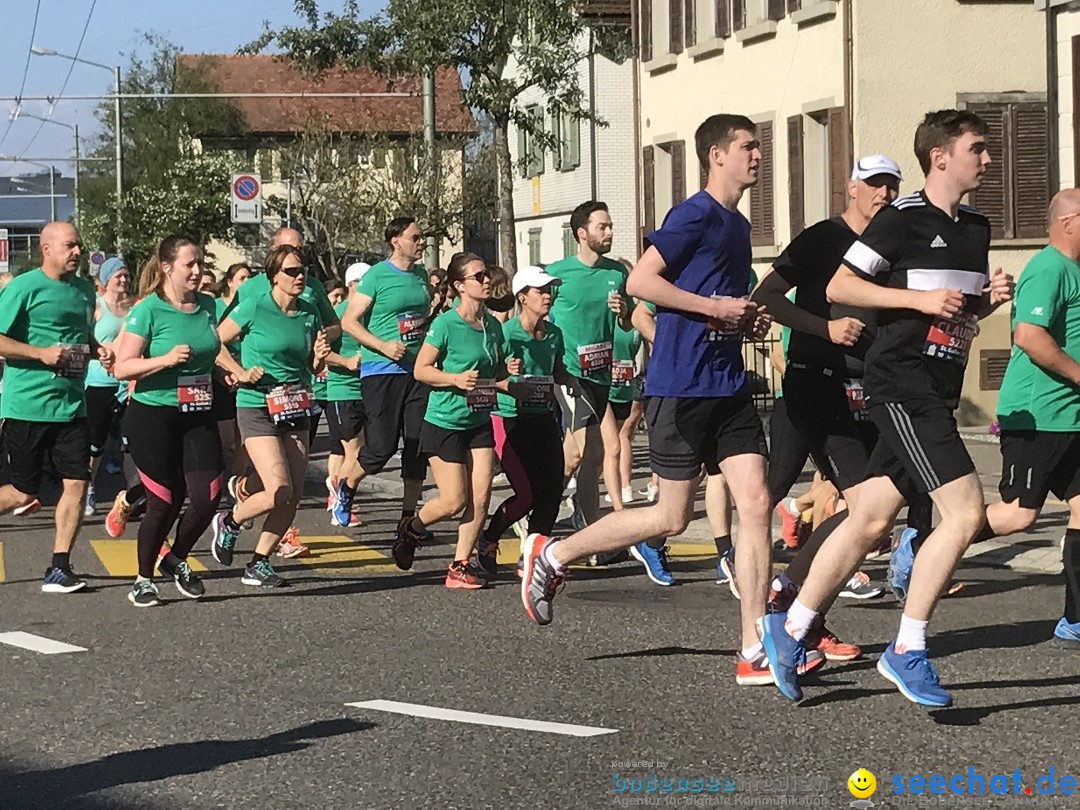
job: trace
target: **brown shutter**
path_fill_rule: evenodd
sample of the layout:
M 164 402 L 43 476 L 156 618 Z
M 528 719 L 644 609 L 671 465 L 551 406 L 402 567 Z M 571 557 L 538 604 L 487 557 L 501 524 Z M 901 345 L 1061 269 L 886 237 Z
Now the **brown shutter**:
M 785 16 L 785 0 L 768 0 L 767 15 L 768 19 L 771 20 L 777 21 L 781 19 Z
M 675 54 L 680 53 L 683 49 L 683 4 L 684 0 L 669 0 L 669 52 Z
M 773 132 L 773 122 L 765 122 L 757 125 L 757 137 L 760 145 L 761 157 L 758 174 L 758 182 L 751 190 L 751 245 L 775 245 L 774 230 Z
M 684 39 L 686 47 L 693 46 L 697 42 L 696 33 L 696 0 L 684 0 Z
M 643 193 L 643 227 L 646 234 L 655 230 L 655 177 L 654 146 L 647 146 L 643 148 L 642 159 Z
M 789 14 L 795 12 L 801 8 L 801 0 L 787 0 L 787 10 Z
M 802 114 L 788 117 L 787 124 L 788 150 L 790 238 L 792 240 L 805 228 L 804 199 L 804 158 L 803 125 Z
M 719 38 L 726 38 L 730 36 L 731 32 L 731 0 L 715 0 L 715 35 Z
M 969 109 L 981 118 L 987 126 L 986 143 L 992 162 L 987 166 L 978 189 L 970 194 L 970 203 L 990 220 L 992 237 L 1003 238 L 1012 236 L 1007 214 L 1010 207 L 1010 185 L 1007 181 L 1008 152 L 1007 147 L 1007 106 L 1000 104 L 973 105 Z
M 647 62 L 652 60 L 653 56 L 652 11 L 652 4 L 653 0 L 639 0 L 640 16 L 640 56 L 641 60 Z
M 746 0 L 731 0 L 732 16 L 732 29 L 736 31 L 741 30 L 745 27 L 746 20 L 745 9 L 745 4 Z
M 1046 216 L 1050 195 L 1048 124 L 1047 106 L 1045 102 L 1021 103 L 1012 105 L 1010 154 L 1013 171 L 1015 210 L 1015 224 L 1014 235 L 1018 238 L 1040 238 L 1046 235 Z
M 672 198 L 672 206 L 676 205 L 686 199 L 686 170 L 685 141 L 681 140 L 669 143 L 669 151 L 672 168 L 671 174 L 672 180 L 671 194 Z
M 850 178 L 851 164 L 847 142 L 847 122 L 844 108 L 838 107 L 827 110 L 827 139 L 828 137 L 830 215 L 835 216 L 843 213 L 847 206 L 848 200 L 847 186 Z

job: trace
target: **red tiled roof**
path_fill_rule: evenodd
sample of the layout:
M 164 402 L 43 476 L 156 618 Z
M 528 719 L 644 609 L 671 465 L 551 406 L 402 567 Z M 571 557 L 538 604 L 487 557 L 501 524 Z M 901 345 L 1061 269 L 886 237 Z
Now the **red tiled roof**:
M 304 74 L 283 57 L 269 54 L 245 55 L 219 54 L 182 54 L 177 57 L 177 67 L 198 71 L 216 92 L 258 93 L 267 92 L 402 92 L 414 94 L 412 98 L 237 98 L 232 101 L 244 117 L 252 133 L 292 133 L 302 131 L 313 117 L 328 116 L 327 127 L 344 132 L 420 132 L 422 128 L 421 78 L 414 75 L 389 79 L 365 68 L 335 68 L 318 77 Z M 478 130 L 472 114 L 462 103 L 462 87 L 459 75 L 452 67 L 444 66 L 436 70 L 436 128 L 438 132 L 471 133 Z

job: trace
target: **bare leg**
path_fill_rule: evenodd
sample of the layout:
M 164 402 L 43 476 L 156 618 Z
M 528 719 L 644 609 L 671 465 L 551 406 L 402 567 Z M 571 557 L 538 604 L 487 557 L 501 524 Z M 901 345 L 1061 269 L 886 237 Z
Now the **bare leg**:
M 577 501 L 586 522 L 595 522 L 599 516 L 599 480 L 604 460 L 604 446 L 599 424 L 591 424 L 585 428 L 574 433 L 580 433 L 580 440 L 584 449 L 577 470 Z
M 730 536 L 732 521 L 732 506 L 731 495 L 723 474 L 707 475 L 705 493 L 705 505 L 708 522 L 714 537 Z
M 600 423 L 600 430 L 603 447 L 603 457 L 602 468 L 603 482 L 613 508 L 617 511 L 623 509 L 622 496 L 622 489 L 623 481 L 620 474 L 621 454 L 622 450 L 620 432 L 622 424 L 615 418 L 612 408 L 609 404 Z
M 268 555 L 276 548 L 282 537 L 292 524 L 296 514 L 303 491 L 303 485 L 308 463 L 308 448 L 309 434 L 306 430 L 282 437 L 279 446 L 283 452 L 286 478 L 283 484 L 276 487 L 273 502 L 273 507 L 266 516 L 255 551 L 259 554 Z
M 742 454 L 722 460 L 720 466 L 729 487 L 740 518 L 738 550 L 735 558 L 736 574 L 741 595 L 740 606 L 743 650 L 759 643 L 755 622 L 764 615 L 771 575 L 770 516 L 771 507 L 766 479 L 766 457 L 756 454 Z
M 65 553 L 70 552 L 73 546 L 83 518 L 83 510 L 87 486 L 87 481 L 68 479 L 63 479 L 62 484 L 62 490 L 55 509 L 55 520 L 54 553 Z
M 460 518 L 455 554 L 455 560 L 465 560 L 469 559 L 486 521 L 488 504 L 490 497 L 494 464 L 494 453 L 492 448 L 476 448 L 471 451 L 467 471 L 470 491 L 467 495 L 465 509 Z
M 468 470 L 466 465 L 446 461 L 433 455 L 429 461 L 437 489 L 437 495 L 423 504 L 416 518 L 426 527 L 459 514 L 465 510 L 469 492 Z

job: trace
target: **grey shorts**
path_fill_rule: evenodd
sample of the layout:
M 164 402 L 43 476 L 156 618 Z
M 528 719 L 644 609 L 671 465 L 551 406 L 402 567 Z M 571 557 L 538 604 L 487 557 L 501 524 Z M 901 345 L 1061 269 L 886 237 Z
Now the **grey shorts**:
M 266 408 L 260 408 L 238 407 L 236 418 L 241 440 L 258 437 L 282 437 L 302 435 L 306 442 L 310 428 L 310 417 L 302 417 L 292 421 L 288 421 L 275 424 L 271 419 Z

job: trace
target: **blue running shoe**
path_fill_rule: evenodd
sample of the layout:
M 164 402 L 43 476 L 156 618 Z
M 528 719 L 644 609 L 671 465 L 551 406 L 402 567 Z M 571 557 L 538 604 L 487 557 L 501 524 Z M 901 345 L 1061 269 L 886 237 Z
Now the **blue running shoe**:
M 630 547 L 629 552 L 637 560 L 643 564 L 647 575 L 651 581 L 658 585 L 665 586 L 675 585 L 675 580 L 668 567 L 667 546 L 657 549 L 651 548 L 645 540 Z
M 907 528 L 901 534 L 896 546 L 892 551 L 888 571 L 888 579 L 889 585 L 901 606 L 905 604 L 914 561 L 913 541 L 917 538 L 918 532 L 912 528 Z
M 774 683 L 785 697 L 792 701 L 800 701 L 803 693 L 797 682 L 798 671 L 806 665 L 806 653 L 801 643 L 793 638 L 785 629 L 786 612 L 767 614 L 757 620 L 756 625 L 768 662 L 768 666 Z
M 1056 625 L 1051 642 L 1052 646 L 1062 649 L 1080 650 L 1080 622 L 1074 623 L 1068 623 L 1064 615 Z
M 920 705 L 935 707 L 947 707 L 952 703 L 951 695 L 941 687 L 938 673 L 927 657 L 925 650 L 913 650 L 902 653 L 895 652 L 895 642 L 891 642 L 877 662 L 877 670 L 900 690 L 901 694 L 909 700 Z
M 352 503 L 355 492 L 349 493 L 346 488 L 346 484 L 343 480 L 338 482 L 334 495 L 334 500 L 331 510 L 334 521 L 340 526 L 350 526 L 352 515 Z

